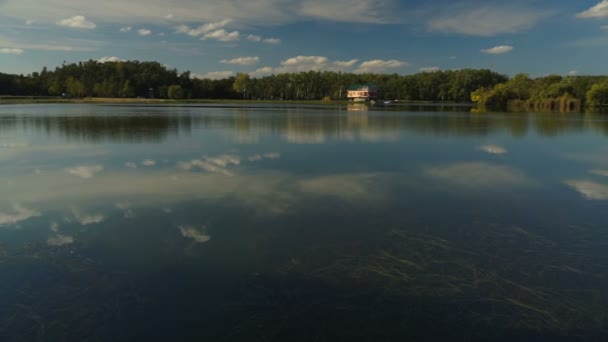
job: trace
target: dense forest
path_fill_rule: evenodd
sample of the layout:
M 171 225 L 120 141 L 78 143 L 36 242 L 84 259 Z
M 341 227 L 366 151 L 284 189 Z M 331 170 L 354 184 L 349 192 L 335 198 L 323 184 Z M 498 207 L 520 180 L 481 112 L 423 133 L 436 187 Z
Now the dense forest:
M 608 105 L 608 76 L 571 76 L 565 77 L 554 75 L 533 79 L 521 73 L 512 78 L 486 69 L 467 69 L 418 73 L 413 75 L 383 74 L 356 74 L 326 71 L 313 71 L 281 74 L 255 78 L 240 73 L 233 77 L 217 80 L 193 78 L 189 71 L 183 72 L 168 68 L 156 62 L 144 62 L 134 61 L 102 63 L 91 60 L 85 62 L 64 64 L 51 71 L 45 67 L 41 72 L 35 72 L 29 75 L 12 75 L 0 73 L 0 95 L 27 96 L 105 97 L 120 98 L 138 97 L 168 99 L 251 99 L 274 100 L 345 100 L 348 87 L 353 84 L 364 83 L 375 83 L 382 98 L 391 100 L 422 101 L 476 102 L 487 107 L 504 107 L 514 104 L 523 107 L 547 107 L 552 110 L 554 106 Z

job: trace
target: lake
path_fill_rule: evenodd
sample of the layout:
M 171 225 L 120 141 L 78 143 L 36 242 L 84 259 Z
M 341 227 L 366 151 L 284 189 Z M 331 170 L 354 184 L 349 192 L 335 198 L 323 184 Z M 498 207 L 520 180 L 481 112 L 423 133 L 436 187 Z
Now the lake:
M 608 333 L 608 116 L 598 114 L 478 113 L 466 107 L 445 107 L 257 105 L 124 106 L 76 105 L 0 105 L 0 341 L 403 341 L 539 341 L 606 340 Z

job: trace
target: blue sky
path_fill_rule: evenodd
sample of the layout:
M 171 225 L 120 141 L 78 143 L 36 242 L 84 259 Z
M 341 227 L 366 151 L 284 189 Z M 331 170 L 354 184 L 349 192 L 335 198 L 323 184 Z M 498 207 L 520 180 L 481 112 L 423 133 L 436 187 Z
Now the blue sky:
M 256 77 L 273 73 L 312 70 L 338 70 L 346 72 L 380 72 L 410 74 L 426 70 L 472 68 L 488 68 L 507 74 L 522 72 L 535 76 L 550 74 L 608 74 L 608 0 L 514 0 L 508 1 L 318 0 L 53 0 L 0 0 L 0 72 L 29 74 L 46 66 L 52 69 L 61 63 L 85 60 L 154 60 L 181 71 L 188 70 L 201 77 L 220 78 L 244 71 Z

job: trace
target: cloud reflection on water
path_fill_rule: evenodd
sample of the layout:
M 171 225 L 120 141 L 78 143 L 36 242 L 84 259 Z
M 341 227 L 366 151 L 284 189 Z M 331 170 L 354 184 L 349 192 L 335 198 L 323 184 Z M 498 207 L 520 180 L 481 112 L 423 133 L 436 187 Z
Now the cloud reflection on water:
M 458 162 L 447 165 L 430 167 L 423 170 L 424 175 L 451 184 L 471 188 L 489 188 L 513 185 L 522 185 L 531 184 L 531 180 L 524 174 L 521 171 L 508 166 L 501 165 L 483 162 Z
M 564 183 L 579 193 L 585 198 L 589 200 L 608 200 L 608 185 L 603 184 L 587 180 L 565 180 Z
M 13 204 L 12 209 L 12 213 L 8 213 L 0 212 L 0 226 L 5 225 L 12 225 L 29 219 L 35 217 L 41 216 L 40 212 L 30 209 L 24 207 L 19 204 Z

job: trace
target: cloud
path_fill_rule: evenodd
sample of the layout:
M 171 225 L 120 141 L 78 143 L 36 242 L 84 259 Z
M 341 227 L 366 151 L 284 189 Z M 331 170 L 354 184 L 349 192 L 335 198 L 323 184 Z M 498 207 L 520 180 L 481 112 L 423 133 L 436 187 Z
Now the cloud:
M 29 25 L 33 25 L 35 22 L 35 20 L 33 20 L 29 19 L 25 21 L 25 24 L 29 26 Z
M 211 236 L 201 232 L 195 228 L 190 226 L 179 226 L 178 229 L 179 229 L 181 234 L 184 238 L 188 238 L 193 240 L 197 243 L 203 243 L 208 242 L 211 238 Z M 205 228 L 203 225 L 203 230 L 205 230 Z
M 212 80 L 225 79 L 234 76 L 235 73 L 232 71 L 213 71 L 215 72 L 210 72 L 203 74 L 192 74 L 191 77 L 199 79 L 208 79 Z
M 0 212 L 0 225 L 6 225 L 15 224 L 19 222 L 24 221 L 30 218 L 35 217 L 41 216 L 41 213 L 34 210 L 29 209 L 25 208 L 18 204 L 14 204 L 12 208 L 14 212 L 8 213 Z
M 131 26 L 128 26 L 120 28 L 120 32 L 127 33 L 125 32 L 129 32 L 133 29 L 132 28 Z
M 224 42 L 237 41 L 240 37 L 240 32 L 236 31 L 229 32 L 224 29 L 221 29 L 207 33 L 203 35 L 202 40 L 213 39 Z
M 567 75 L 570 76 L 574 76 L 578 75 L 578 71 L 576 70 L 572 70 L 568 72 Z
M 482 49 L 481 52 L 488 54 L 498 55 L 499 54 L 504 54 L 510 52 L 514 49 L 512 46 L 497 46 L 490 48 L 486 49 Z
M 274 68 L 270 67 L 263 67 L 258 69 L 255 70 L 255 71 L 248 73 L 252 76 L 258 76 L 269 75 L 273 73 L 274 73 Z
M 281 157 L 280 153 L 273 152 L 271 153 L 266 153 L 261 155 L 259 154 L 255 154 L 248 157 L 248 160 L 251 162 L 262 161 L 260 160 L 267 159 L 278 159 Z
M 137 30 L 138 35 L 143 36 L 147 36 L 153 33 L 152 32 L 152 31 L 148 29 L 144 28 L 140 29 Z
M 430 167 L 423 170 L 424 175 L 451 184 L 463 187 L 472 188 L 488 188 L 506 186 L 522 185 L 529 184 L 530 180 L 522 173 L 515 169 L 505 166 L 482 162 L 459 162 L 443 166 Z
M 436 72 L 442 70 L 438 67 L 422 67 L 418 69 L 420 70 L 418 71 L 423 72 Z
M 372 60 L 366 61 L 361 63 L 358 68 L 353 72 L 358 73 L 379 73 L 384 72 L 388 69 L 403 67 L 407 66 L 408 63 L 396 60 Z
M 281 63 L 282 69 L 285 70 L 280 72 L 309 71 L 309 70 L 318 71 L 324 69 L 327 65 L 329 60 L 325 57 L 319 56 L 296 56 L 283 61 Z
M 608 30 L 608 25 L 604 25 L 600 26 L 600 29 L 603 30 Z
M 479 6 L 477 2 L 470 5 L 463 1 L 464 5 L 454 5 L 442 10 L 439 15 L 428 22 L 428 28 L 430 31 L 464 35 L 488 37 L 508 33 L 518 33 L 529 29 L 533 27 L 543 18 L 553 13 L 550 11 L 543 11 L 529 8 L 505 5 L 498 5 L 492 4 Z
M 0 46 L 9 46 L 13 49 L 33 50 L 52 51 L 95 51 L 103 42 L 99 41 L 79 39 L 68 39 L 54 40 L 50 39 L 44 40 L 44 43 L 34 42 L 30 42 L 21 40 L 17 41 L 6 38 L 0 35 Z
M 134 212 L 131 208 L 131 204 L 127 202 L 117 202 L 119 203 L 115 203 L 115 207 L 123 211 L 123 216 L 126 218 L 133 218 L 136 216 Z
M 69 236 L 58 234 L 54 237 L 50 237 L 52 238 L 47 239 L 47 244 L 51 246 L 61 246 L 74 243 L 74 238 L 71 236 Z
M 79 15 L 73 17 L 61 20 L 57 23 L 57 25 L 66 27 L 84 29 L 95 29 L 97 25 L 93 22 L 87 20 L 86 17 Z
M 254 42 L 261 42 L 262 38 L 261 36 L 255 35 L 253 35 L 251 34 L 247 36 L 247 40 Z
M 480 150 L 490 154 L 505 154 L 509 151 L 503 147 L 495 145 L 484 145 L 479 148 Z
M 237 0 L 174 0 L 170 1 L 152 0 L 133 0 L 126 2 L 122 0 L 70 0 L 18 1 L 6 1 L 2 6 L 2 13 L 16 17 L 45 21 L 71 16 L 75 13 L 92 13 L 105 23 L 139 25 L 151 25 L 166 22 L 167 13 L 173 14 L 172 20 L 178 18 L 182 23 L 214 22 L 221 18 L 230 18 L 244 27 L 282 25 L 301 21 L 320 20 L 336 22 L 369 23 L 382 23 L 395 22 L 394 18 L 401 18 L 398 8 L 399 0 L 251 0 L 247 1 Z
M 608 17 L 608 0 L 603 0 L 594 6 L 582 12 L 578 13 L 577 13 L 576 17 L 579 18 L 603 18 Z
M 592 169 L 594 170 L 590 170 L 589 172 L 596 175 L 608 177 L 608 170 L 604 169 Z
M 97 224 L 102 222 L 105 221 L 105 216 L 101 214 L 84 214 L 75 208 L 72 208 L 72 213 L 74 217 L 77 222 L 84 226 L 84 225 Z
M 343 22 L 384 24 L 393 22 L 393 17 L 396 10 L 397 1 L 367 0 L 304 0 L 300 5 L 298 13 L 302 16 L 325 20 Z
M 225 64 L 246 65 L 251 65 L 259 63 L 260 59 L 259 57 L 237 57 L 239 58 L 235 58 L 228 60 L 222 60 L 219 62 Z
M 116 62 L 120 62 L 125 60 L 115 56 L 106 56 L 97 60 L 98 63 Z
M 151 159 L 145 159 L 147 160 L 143 160 L 141 164 L 144 166 L 148 166 L 148 167 L 156 165 L 156 161 Z
M 241 163 L 240 157 L 232 155 L 222 155 L 215 157 L 203 157 L 203 159 L 196 159 L 186 162 L 181 162 L 177 165 L 180 169 L 188 171 L 196 168 L 212 173 L 216 173 L 223 174 L 227 176 L 231 176 L 233 175 L 231 171 L 227 169 L 230 166 L 235 166 Z
M 14 54 L 19 55 L 23 53 L 24 51 L 23 49 L 17 48 L 0 48 L 0 53 L 5 54 Z
M 182 25 L 178 26 L 176 32 L 186 34 L 195 37 L 197 37 L 213 31 L 216 31 L 223 28 L 233 20 L 230 19 L 226 19 L 218 22 L 213 22 L 204 24 L 196 28 L 191 28 L 186 25 Z
M 277 38 L 265 38 L 264 40 L 263 38 L 263 43 L 270 44 L 279 44 L 281 43 L 281 39 Z
M 69 174 L 77 176 L 86 179 L 94 177 L 95 175 L 103 170 L 103 166 L 99 165 L 93 165 L 91 166 L 79 166 L 71 168 L 65 169 L 65 171 Z
M 353 60 L 345 61 L 334 61 L 333 64 L 338 67 L 343 68 L 349 68 L 354 66 L 358 61 L 358 59 L 351 59 Z
M 136 163 L 134 162 L 127 162 L 126 161 L 125 166 L 129 168 L 136 169 L 138 167 Z
M 322 196 L 328 196 L 351 200 L 352 199 L 370 199 L 374 195 L 378 195 L 372 193 L 375 188 L 373 185 L 378 178 L 377 174 L 346 174 L 342 175 L 334 175 L 322 176 L 298 181 L 297 184 L 301 192 L 308 194 L 312 194 Z
M 563 182 L 572 188 L 576 191 L 580 193 L 583 197 L 589 200 L 608 200 L 608 186 L 598 183 L 592 181 L 584 180 L 567 180 Z

